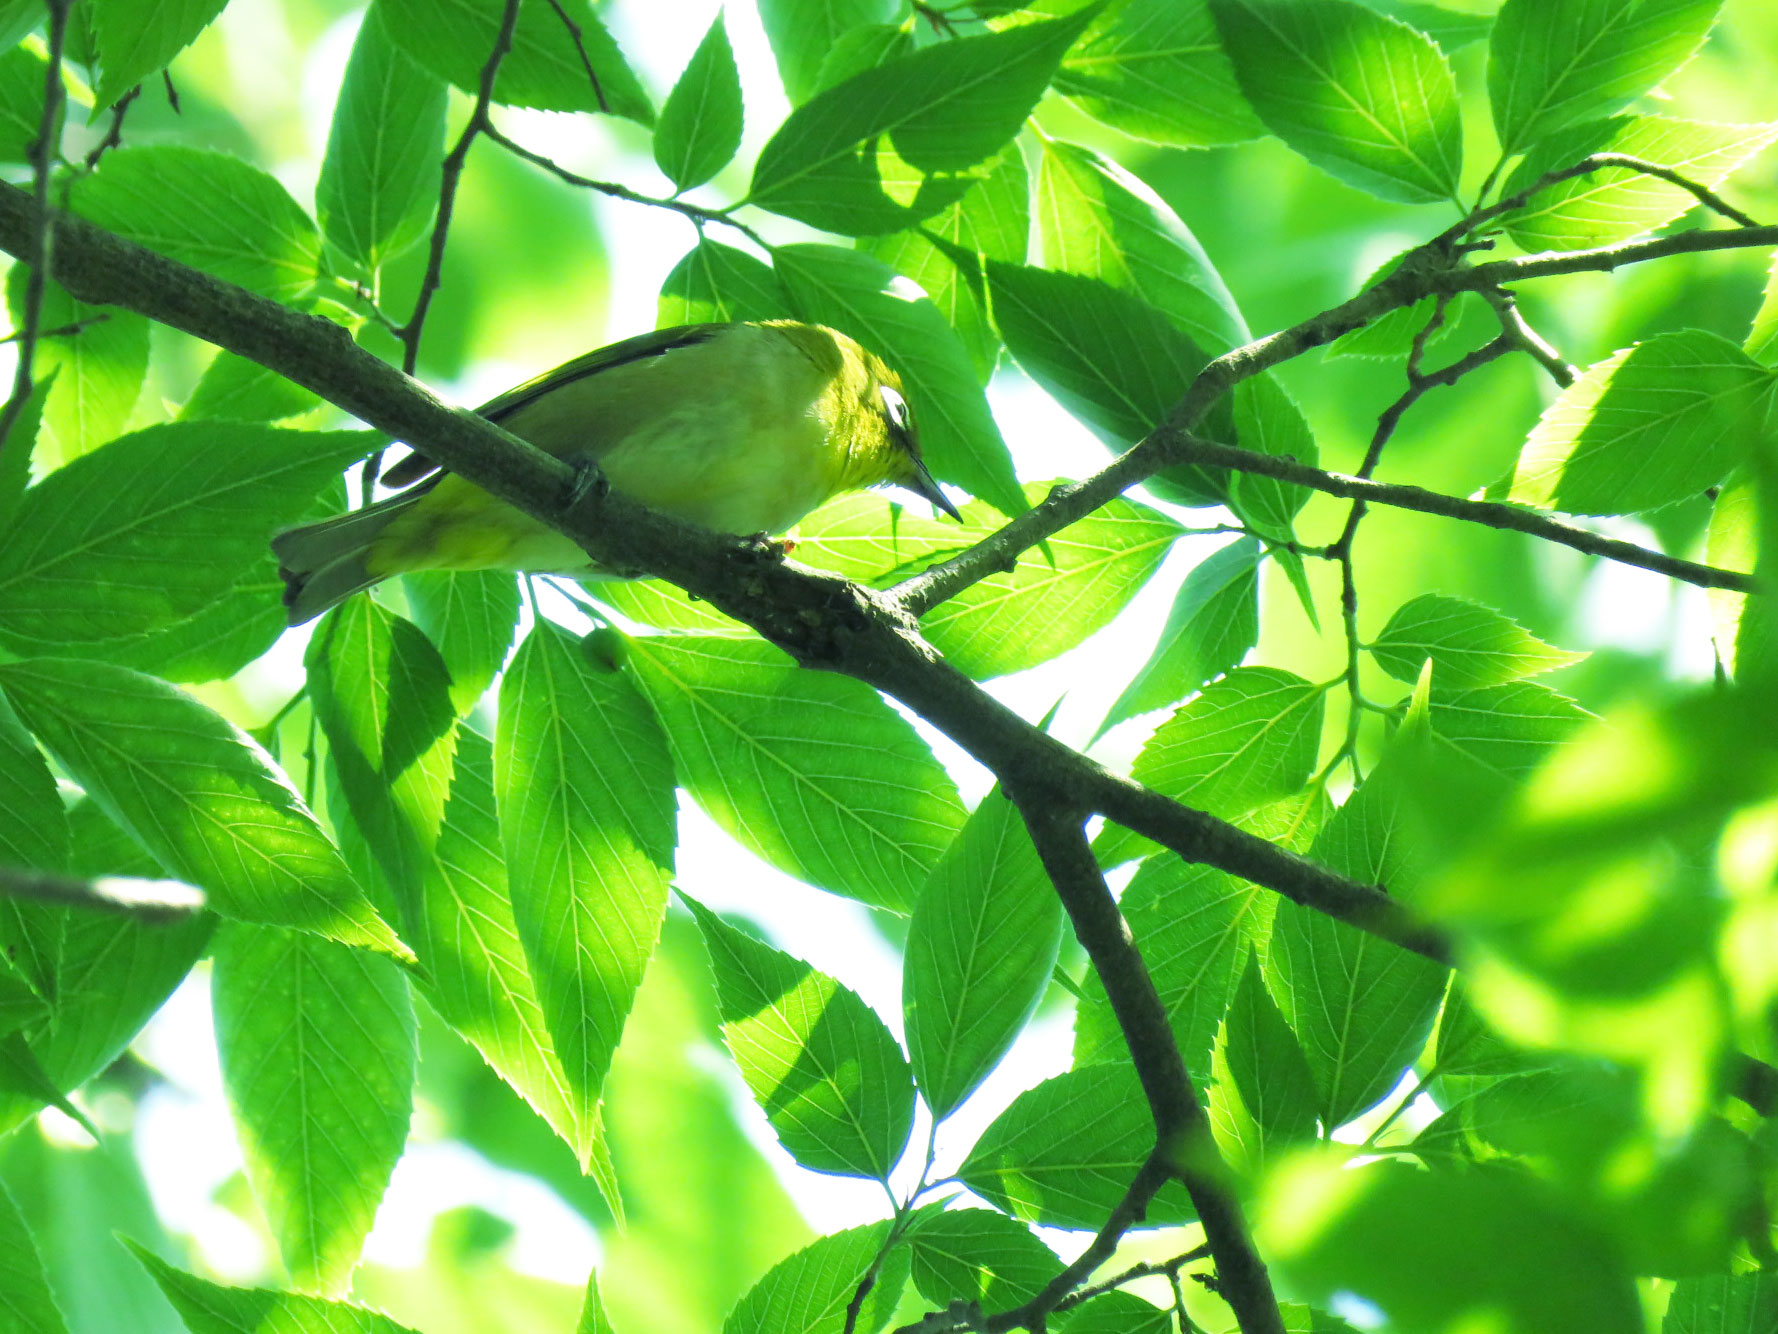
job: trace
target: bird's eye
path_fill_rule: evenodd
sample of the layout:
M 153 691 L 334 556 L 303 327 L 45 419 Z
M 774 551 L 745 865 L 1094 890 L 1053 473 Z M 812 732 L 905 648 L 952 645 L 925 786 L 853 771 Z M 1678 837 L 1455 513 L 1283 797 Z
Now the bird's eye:
M 907 432 L 909 424 L 909 412 L 904 398 L 897 390 L 887 385 L 881 385 L 879 391 L 887 420 L 892 427 L 901 432 Z

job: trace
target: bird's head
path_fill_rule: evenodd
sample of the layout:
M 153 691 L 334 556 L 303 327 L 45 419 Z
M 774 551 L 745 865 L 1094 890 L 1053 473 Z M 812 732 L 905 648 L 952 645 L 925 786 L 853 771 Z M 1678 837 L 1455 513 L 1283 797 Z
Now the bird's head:
M 845 365 L 839 386 L 842 397 L 850 401 L 852 424 L 850 443 L 852 486 L 895 485 L 921 496 L 951 518 L 962 521 L 957 508 L 945 495 L 922 459 L 918 432 L 898 374 L 878 357 L 843 335 L 836 335 Z

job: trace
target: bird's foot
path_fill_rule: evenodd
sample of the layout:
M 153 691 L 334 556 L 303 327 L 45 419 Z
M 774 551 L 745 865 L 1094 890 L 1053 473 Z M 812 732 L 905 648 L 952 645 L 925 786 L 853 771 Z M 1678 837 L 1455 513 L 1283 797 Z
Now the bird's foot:
M 573 475 L 564 491 L 561 508 L 566 511 L 573 508 L 590 496 L 603 497 L 609 490 L 609 481 L 594 459 L 584 454 L 569 455 L 564 460 L 573 471 Z
M 796 544 L 793 539 L 775 539 L 767 532 L 758 532 L 741 538 L 740 553 L 745 559 L 761 562 L 776 562 L 793 550 Z

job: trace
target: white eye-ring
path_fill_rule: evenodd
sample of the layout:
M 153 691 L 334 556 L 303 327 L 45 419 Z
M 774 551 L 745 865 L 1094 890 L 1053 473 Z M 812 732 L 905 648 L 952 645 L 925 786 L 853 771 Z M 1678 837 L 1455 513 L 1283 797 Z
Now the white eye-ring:
M 895 388 L 883 384 L 879 389 L 887 419 L 892 426 L 900 430 L 907 430 L 909 415 L 905 399 Z

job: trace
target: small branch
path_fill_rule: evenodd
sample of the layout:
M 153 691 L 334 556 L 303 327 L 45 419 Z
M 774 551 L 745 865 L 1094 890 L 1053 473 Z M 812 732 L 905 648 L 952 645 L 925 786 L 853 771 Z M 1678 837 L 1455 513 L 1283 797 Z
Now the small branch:
M 1491 206 L 1474 212 L 1443 235 L 1446 239 L 1474 235 L 1479 228 L 1501 216 L 1517 211 L 1538 194 L 1556 184 L 1606 168 L 1623 168 L 1666 180 L 1691 194 L 1701 203 L 1741 227 L 1756 228 L 1760 224 L 1700 183 L 1693 181 L 1674 169 L 1630 155 L 1612 152 L 1595 153 L 1570 166 L 1549 171 L 1529 186 Z
M 610 108 L 600 80 L 595 70 L 585 46 L 583 30 L 568 14 L 559 0 L 547 0 L 551 7 L 568 32 L 585 71 L 600 113 L 610 115 Z
M 63 52 L 71 0 L 47 0 L 49 19 L 49 58 L 46 66 L 44 101 L 37 136 L 29 149 L 33 175 L 30 251 L 23 259 L 29 267 L 25 290 L 22 328 L 17 332 L 18 352 L 12 391 L 0 412 L 0 451 L 6 447 L 7 441 L 31 397 L 34 387 L 34 362 L 46 282 L 50 264 L 49 192 L 51 168 L 57 154 L 56 129 L 63 104 Z
M 97 145 L 85 156 L 83 164 L 87 171 L 94 170 L 107 151 L 122 145 L 122 131 L 127 111 L 142 93 L 142 85 L 138 84 L 122 95 L 113 105 L 107 132 Z
M 1558 350 L 1532 328 L 1519 310 L 1514 296 L 1508 289 L 1482 289 L 1482 294 L 1493 309 L 1501 326 L 1503 336 L 1515 350 L 1525 352 L 1540 364 L 1560 388 L 1567 389 L 1579 377 L 1580 371 L 1564 359 Z
M 736 219 L 728 211 L 705 208 L 682 200 L 661 198 L 645 195 L 620 184 L 587 177 L 563 167 L 550 158 L 519 143 L 490 124 L 482 131 L 488 138 L 522 159 L 553 174 L 566 183 L 625 201 L 679 213 L 700 227 L 712 224 L 725 226 L 740 232 L 763 249 L 770 250 L 768 242 L 754 228 Z
M 1141 1262 L 1109 1279 L 1078 1290 L 1056 1304 L 1055 1311 L 1059 1312 L 1071 1309 L 1106 1293 L 1114 1291 L 1146 1278 L 1176 1275 L 1188 1265 L 1206 1258 L 1211 1254 L 1208 1245 L 1201 1245 L 1163 1262 Z
M 76 336 L 88 328 L 110 320 L 110 315 L 106 312 L 100 312 L 76 321 L 49 329 L 40 330 L 36 335 L 39 341 L 51 338 Z M 0 345 L 21 340 L 24 336 L 24 331 L 20 330 L 0 337 Z
M 63 906 L 70 906 L 127 916 L 148 922 L 180 921 L 204 909 L 204 892 L 183 882 L 123 876 L 107 876 L 90 879 L 42 870 L 0 866 L 0 896 Z
M 1018 808 L 1045 869 L 1101 981 L 1125 1039 L 1156 1124 L 1157 1146 L 1106 1227 L 1067 1275 L 1084 1263 L 1095 1267 L 1113 1251 L 1121 1234 L 1138 1221 L 1167 1176 L 1178 1176 L 1191 1198 L 1217 1267 L 1220 1293 L 1234 1312 L 1242 1334 L 1284 1334 L 1282 1319 L 1264 1262 L 1255 1250 L 1241 1207 L 1184 1064 L 1165 1009 L 1087 842 L 1080 810 L 1071 811 L 1011 784 L 1005 789 Z M 1036 1303 L 989 1322 L 992 1329 L 1009 1329 L 1044 1313 Z M 1044 1290 L 1050 1294 L 1060 1279 Z

